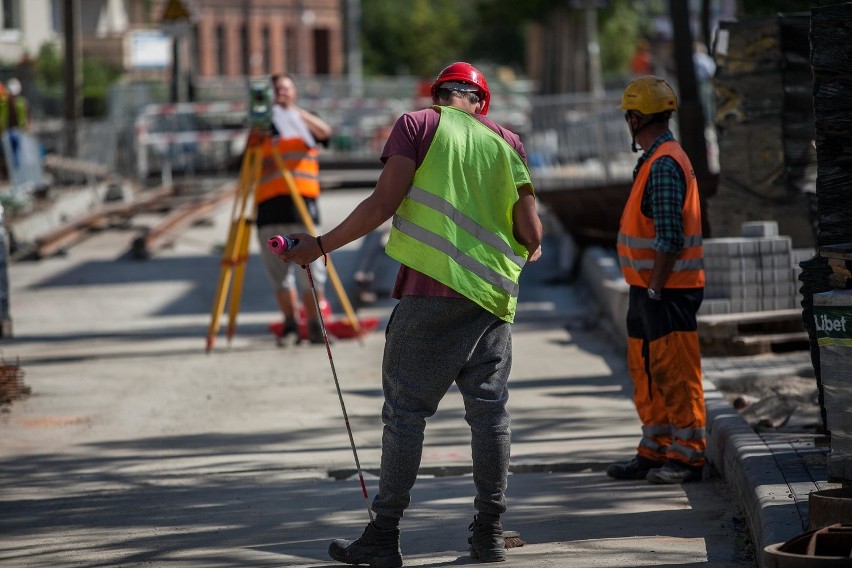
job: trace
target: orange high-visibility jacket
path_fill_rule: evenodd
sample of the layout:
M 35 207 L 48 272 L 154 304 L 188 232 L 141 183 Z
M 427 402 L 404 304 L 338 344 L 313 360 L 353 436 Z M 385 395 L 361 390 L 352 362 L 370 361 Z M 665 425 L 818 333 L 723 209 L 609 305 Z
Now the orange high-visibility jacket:
M 300 138 L 292 138 L 282 139 L 278 138 L 264 143 L 263 150 L 263 161 L 261 179 L 256 192 L 256 204 L 281 195 L 290 195 L 289 187 L 281 173 L 274 157 L 272 143 L 275 147 L 285 166 L 293 176 L 299 194 L 305 197 L 316 198 L 320 192 L 319 176 L 318 149 L 309 146 Z
M 621 217 L 617 246 L 619 260 L 625 280 L 630 285 L 648 287 L 654 265 L 656 252 L 652 247 L 655 231 L 653 220 L 642 213 L 641 204 L 652 163 L 662 156 L 670 156 L 680 164 L 686 178 L 686 191 L 683 210 L 683 221 L 684 243 L 673 268 L 665 283 L 664 288 L 698 288 L 704 286 L 703 256 L 701 214 L 696 176 L 688 157 L 677 142 L 669 141 L 660 145 L 653 155 L 640 167 Z

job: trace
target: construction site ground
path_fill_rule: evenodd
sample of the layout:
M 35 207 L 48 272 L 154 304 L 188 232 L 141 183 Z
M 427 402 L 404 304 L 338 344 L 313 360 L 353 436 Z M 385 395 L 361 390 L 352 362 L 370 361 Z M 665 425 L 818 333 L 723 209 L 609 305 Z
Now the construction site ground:
M 158 223 L 157 213 L 138 214 L 122 226 L 96 231 L 60 255 L 9 265 L 12 336 L 0 342 L 2 359 L 18 364 L 32 393 L 4 406 L 0 421 L 0 565 L 17 567 L 142 566 L 200 567 L 335 566 L 325 553 L 332 538 L 357 538 L 369 518 L 325 347 L 314 345 L 278 347 L 267 326 L 279 318 L 253 241 L 240 305 L 237 332 L 230 344 L 220 333 L 210 354 L 204 348 L 229 222 L 230 204 L 223 203 L 202 222 L 184 229 L 174 243 L 143 260 L 128 253 L 141 225 Z M 633 456 L 640 433 L 623 352 L 588 288 L 602 284 L 584 276 L 569 284 L 563 278 L 576 251 L 549 223 L 542 261 L 523 271 L 517 321 L 513 328 L 514 360 L 510 389 L 513 441 L 505 529 L 519 531 L 526 546 L 510 549 L 505 566 L 595 567 L 708 566 L 727 568 L 757 567 L 765 545 L 787 540 L 807 529 L 807 493 L 832 486 L 825 479 L 825 451 L 808 431 L 756 433 L 712 381 L 745 384 L 754 377 L 788 376 L 807 366 L 807 351 L 782 356 L 716 357 L 704 361 L 711 465 L 703 482 L 672 486 L 613 481 L 604 474 L 608 464 Z M 453 388 L 427 427 L 421 474 L 401 526 L 406 566 L 448 566 L 476 564 L 467 551 L 468 525 L 473 517 L 469 438 L 461 398 Z M 331 350 L 370 499 L 376 490 L 382 428 L 380 367 L 384 326 L 396 301 L 383 296 L 376 304 L 358 309 L 361 317 L 379 317 L 378 329 L 359 340 L 335 340 Z M 320 204 L 323 227 L 336 225 L 369 190 L 338 189 L 324 192 Z M 359 242 L 332 253 L 333 262 L 352 299 Z M 388 289 L 396 267 L 384 258 L 377 288 Z M 327 287 L 335 318 L 344 317 L 332 286 Z

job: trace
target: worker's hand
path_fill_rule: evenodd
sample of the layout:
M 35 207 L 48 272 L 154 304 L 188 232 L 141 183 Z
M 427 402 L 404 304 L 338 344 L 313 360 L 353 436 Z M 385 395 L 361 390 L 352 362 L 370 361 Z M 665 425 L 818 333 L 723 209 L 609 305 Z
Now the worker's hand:
M 541 257 L 542 253 L 542 249 L 540 245 L 533 251 L 531 252 L 530 253 L 527 260 L 528 263 L 536 262 Z
M 278 254 L 278 257 L 285 262 L 293 262 L 302 266 L 306 266 L 321 256 L 322 253 L 315 237 L 305 233 L 293 233 L 286 236 L 297 241 L 296 245 L 282 253 Z

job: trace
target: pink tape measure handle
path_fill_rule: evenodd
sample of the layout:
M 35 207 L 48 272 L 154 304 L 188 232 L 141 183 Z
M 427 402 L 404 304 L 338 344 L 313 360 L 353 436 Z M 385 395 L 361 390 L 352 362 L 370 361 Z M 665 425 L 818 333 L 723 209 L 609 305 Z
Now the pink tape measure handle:
M 294 239 L 281 235 L 276 235 L 268 239 L 267 243 L 267 247 L 270 252 L 274 254 L 280 254 L 295 246 L 296 242 Z

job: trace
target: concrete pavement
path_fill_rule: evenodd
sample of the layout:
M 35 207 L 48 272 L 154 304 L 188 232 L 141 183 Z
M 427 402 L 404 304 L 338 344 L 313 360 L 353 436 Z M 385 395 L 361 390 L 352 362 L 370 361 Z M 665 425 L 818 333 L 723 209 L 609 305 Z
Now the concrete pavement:
M 219 249 L 227 233 L 227 206 L 209 224 L 191 228 L 174 247 L 144 262 L 128 258 L 131 234 L 104 230 L 62 257 L 11 265 L 11 308 L 15 337 L 0 344 L 5 361 L 19 361 L 33 395 L 15 403 L 2 414 L 0 452 L 0 565 L 19 567 L 110 566 L 334 566 L 325 553 L 331 539 L 357 537 L 368 519 L 365 499 L 353 474 L 354 461 L 325 349 L 321 346 L 276 347 L 265 326 L 278 318 L 253 242 L 235 339 L 229 347 L 221 333 L 211 354 L 203 351 L 219 270 Z M 708 382 L 708 398 L 731 428 L 719 436 L 724 477 L 675 487 L 609 480 L 603 472 L 610 462 L 632 456 L 640 434 L 621 348 L 606 324 L 607 315 L 587 286 L 556 283 L 572 251 L 558 248 L 564 242 L 550 234 L 543 259 L 523 275 L 518 318 L 513 331 L 515 351 L 510 406 L 513 417 L 513 454 L 505 528 L 519 531 L 528 545 L 510 550 L 505 566 L 755 566 L 748 525 L 757 526 L 758 543 L 784 532 L 764 529 L 768 517 L 733 480 L 737 465 L 763 453 L 760 447 L 743 457 L 739 440 L 753 441 Z M 473 516 L 469 442 L 460 397 L 452 390 L 427 428 L 422 470 L 403 524 L 403 553 L 408 567 L 478 564 L 467 557 L 467 526 Z M 379 368 L 383 343 L 381 329 L 395 302 L 385 300 L 358 313 L 380 318 L 380 330 L 359 341 L 338 339 L 331 348 L 370 498 L 374 495 L 381 440 Z M 325 226 L 336 224 L 365 194 L 362 189 L 326 192 L 320 204 Z M 356 243 L 332 254 L 335 267 L 348 287 L 359 250 Z M 393 281 L 393 264 L 386 260 L 383 282 Z M 745 484 L 761 486 L 760 475 L 746 476 Z

